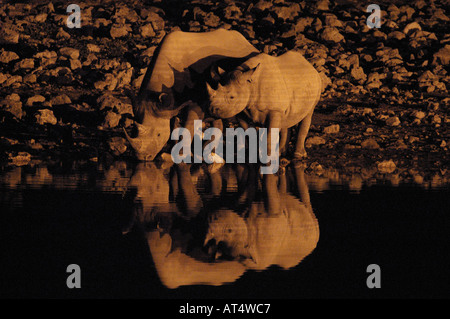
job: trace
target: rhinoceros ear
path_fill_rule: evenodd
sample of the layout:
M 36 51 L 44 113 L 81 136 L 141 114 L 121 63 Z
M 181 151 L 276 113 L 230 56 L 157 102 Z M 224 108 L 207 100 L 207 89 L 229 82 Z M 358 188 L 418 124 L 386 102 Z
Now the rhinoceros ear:
M 260 64 L 259 64 L 254 67 L 255 68 L 249 69 L 250 70 L 244 72 L 246 80 L 250 83 L 252 83 L 253 79 L 255 79 L 258 75 L 261 68 L 260 69 Z
M 163 108 L 168 109 L 172 108 L 174 104 L 174 99 L 172 94 L 162 93 L 158 96 L 159 100 L 162 104 Z

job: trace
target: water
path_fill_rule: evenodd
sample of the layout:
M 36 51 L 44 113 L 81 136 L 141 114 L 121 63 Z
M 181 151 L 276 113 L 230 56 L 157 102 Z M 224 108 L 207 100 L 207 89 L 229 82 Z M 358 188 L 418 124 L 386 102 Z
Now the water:
M 317 298 L 414 298 L 449 297 L 449 198 L 447 188 L 426 188 L 411 184 L 353 181 L 325 180 L 298 167 L 288 166 L 283 174 L 260 176 L 257 167 L 249 165 L 201 166 L 176 166 L 168 167 L 152 164 L 78 162 L 56 163 L 3 168 L 0 175 L 1 203 L 1 297 L 102 298 Z M 369 264 L 378 264 L 381 270 L 381 289 L 369 289 L 366 284 Z M 69 289 L 66 283 L 68 276 L 67 265 L 77 264 L 81 271 L 81 289 Z

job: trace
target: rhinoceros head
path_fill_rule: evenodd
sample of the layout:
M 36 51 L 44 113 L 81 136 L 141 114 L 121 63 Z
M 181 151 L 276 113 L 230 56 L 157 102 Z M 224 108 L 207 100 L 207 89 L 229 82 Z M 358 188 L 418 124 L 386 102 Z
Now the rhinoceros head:
M 248 106 L 251 96 L 251 87 L 253 83 L 253 79 L 256 77 L 255 72 L 258 68 L 259 65 L 254 68 L 245 70 L 236 69 L 225 76 L 225 84 L 223 85 L 219 82 L 217 90 L 215 90 L 207 83 L 206 83 L 210 104 L 209 110 L 212 115 L 221 118 L 229 118 L 234 116 L 244 110 Z
M 248 249 L 248 229 L 245 220 L 235 212 L 230 210 L 220 210 L 215 212 L 209 217 L 208 224 L 208 231 L 205 238 L 204 245 L 209 246 L 213 242 L 217 249 L 214 253 L 214 258 L 224 254 L 228 255 L 228 257 L 244 257 L 251 258 Z
M 145 125 L 136 123 L 138 130 L 138 136 L 134 138 L 130 137 L 124 129 L 124 131 L 127 139 L 134 150 L 138 159 L 141 161 L 152 161 L 161 150 L 167 142 L 169 138 L 170 134 L 170 119 L 166 118 L 156 118 L 156 117 L 148 122 L 153 123 L 149 125 Z
M 173 108 L 174 100 L 170 95 L 162 92 L 157 99 L 149 98 L 142 98 L 137 101 L 134 109 L 137 120 L 136 124 L 138 131 L 137 137 L 133 138 L 130 137 L 124 129 L 125 135 L 136 154 L 137 158 L 141 161 L 152 161 L 166 144 L 170 136 L 170 119 L 174 116 L 178 114 L 179 110 L 187 104 L 187 102 L 174 109 Z

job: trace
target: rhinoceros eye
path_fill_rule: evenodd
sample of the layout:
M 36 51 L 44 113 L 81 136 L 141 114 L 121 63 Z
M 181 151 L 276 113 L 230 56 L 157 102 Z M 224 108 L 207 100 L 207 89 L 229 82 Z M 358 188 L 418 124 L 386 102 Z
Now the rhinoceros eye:
M 234 95 L 233 97 L 232 95 L 228 98 L 233 99 L 234 99 Z

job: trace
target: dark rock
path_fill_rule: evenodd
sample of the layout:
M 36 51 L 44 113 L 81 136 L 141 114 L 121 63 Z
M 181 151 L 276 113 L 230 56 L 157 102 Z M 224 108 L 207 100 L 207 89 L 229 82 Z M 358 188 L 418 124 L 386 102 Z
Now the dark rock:
M 108 142 L 109 148 L 112 153 L 117 156 L 118 156 L 124 153 L 127 149 L 126 141 L 124 138 L 120 137 L 113 137 L 108 140 Z
M 6 51 L 2 49 L 1 51 L 0 58 L 0 62 L 5 64 L 15 60 L 18 60 L 19 58 L 19 56 L 14 52 L 10 51 Z
M 14 93 L 11 94 L 7 96 L 6 96 L 4 100 L 0 102 L 0 107 L 2 110 L 12 114 L 14 116 L 19 119 L 21 119 L 23 115 L 22 107 L 22 103 L 18 94 Z
M 47 124 L 51 124 L 53 125 L 57 124 L 57 120 L 52 111 L 48 109 L 40 109 L 42 110 L 38 110 L 35 116 L 36 122 L 41 125 Z

